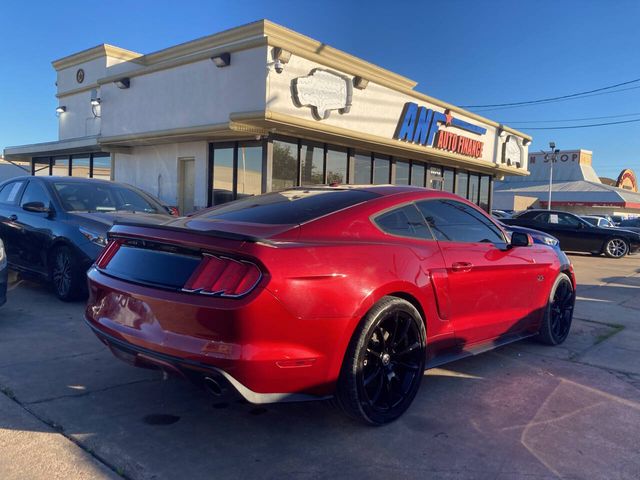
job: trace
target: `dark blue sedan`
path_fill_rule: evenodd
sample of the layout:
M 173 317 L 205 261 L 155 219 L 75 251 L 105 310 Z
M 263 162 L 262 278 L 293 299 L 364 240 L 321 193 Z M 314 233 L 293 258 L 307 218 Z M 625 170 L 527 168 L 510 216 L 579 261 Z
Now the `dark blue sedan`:
M 0 184 L 0 236 L 4 241 L 9 267 L 25 276 L 37 277 L 51 282 L 57 296 L 64 301 L 73 300 L 86 295 L 86 272 L 106 244 L 107 232 L 116 221 L 131 221 L 158 224 L 170 220 L 171 216 L 166 207 L 149 194 L 128 185 L 103 180 L 67 177 L 34 177 L 17 177 Z
M 8 277 L 7 270 L 8 272 L 6 256 L 2 239 L 0 237 L 0 306 L 6 302 L 7 280 Z

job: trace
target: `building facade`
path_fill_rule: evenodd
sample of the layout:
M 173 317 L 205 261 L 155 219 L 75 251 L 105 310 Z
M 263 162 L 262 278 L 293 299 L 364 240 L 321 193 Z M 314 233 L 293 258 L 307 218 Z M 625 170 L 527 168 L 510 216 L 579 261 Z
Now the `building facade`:
M 637 191 L 637 183 L 633 170 L 627 169 L 622 171 L 617 181 L 605 182 L 598 176 L 592 164 L 592 151 L 579 149 L 575 150 L 560 151 L 555 157 L 555 162 L 550 155 L 542 153 L 530 154 L 528 165 L 530 176 L 523 178 L 510 177 L 496 183 L 494 191 L 494 208 L 522 210 L 528 207 L 547 208 L 549 204 L 549 189 L 551 176 L 551 208 L 567 211 L 582 215 L 614 215 L 624 217 L 635 217 L 640 215 L 640 195 Z M 553 172 L 550 171 L 553 163 Z
M 103 44 L 56 61 L 59 135 L 58 141 L 6 148 L 5 157 L 30 161 L 34 175 L 73 175 L 112 179 L 135 185 L 186 212 L 246 196 L 302 185 L 329 183 L 360 184 L 409 184 L 454 192 L 489 210 L 493 180 L 510 175 L 527 175 L 528 146 L 531 140 L 527 135 L 414 90 L 415 82 L 271 22 L 263 20 L 146 55 Z

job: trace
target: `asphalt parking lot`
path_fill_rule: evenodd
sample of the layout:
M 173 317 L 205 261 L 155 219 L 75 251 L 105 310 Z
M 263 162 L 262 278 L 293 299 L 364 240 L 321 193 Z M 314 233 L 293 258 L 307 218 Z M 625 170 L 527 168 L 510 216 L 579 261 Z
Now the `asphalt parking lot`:
M 63 304 L 43 287 L 26 281 L 14 285 L 0 314 L 0 479 L 98 478 L 163 479 L 180 478 L 352 478 L 525 479 L 638 479 L 640 470 L 640 255 L 619 260 L 573 255 L 579 285 L 574 324 L 568 341 L 555 349 L 528 340 L 428 372 L 413 407 L 399 421 L 382 428 L 365 427 L 349 421 L 325 402 L 257 406 L 235 401 L 222 401 L 179 379 L 165 378 L 158 372 L 132 368 L 114 358 L 82 322 L 82 303 Z

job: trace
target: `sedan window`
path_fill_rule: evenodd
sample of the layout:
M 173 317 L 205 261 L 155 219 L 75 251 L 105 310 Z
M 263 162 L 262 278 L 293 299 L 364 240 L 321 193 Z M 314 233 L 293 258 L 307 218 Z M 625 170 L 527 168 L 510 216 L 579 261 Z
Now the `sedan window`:
M 374 219 L 375 224 L 383 231 L 392 235 L 425 239 L 433 239 L 431 234 L 421 214 L 416 208 L 414 204 L 410 204 L 381 214 Z
M 417 203 L 419 209 L 437 240 L 443 241 L 504 243 L 505 239 L 500 229 L 487 217 L 470 206 L 454 200 L 444 199 L 440 200 L 430 200 Z
M 100 184 L 76 182 L 56 182 L 54 186 L 65 211 L 92 212 L 103 212 L 126 211 L 150 213 L 165 213 L 159 207 L 153 204 L 135 190 L 116 184 Z
M 17 181 L 6 184 L 0 191 L 0 203 L 5 204 L 15 204 L 17 201 L 19 193 L 21 189 L 25 182 L 23 181 Z
M 30 181 L 25 190 L 21 200 L 20 205 L 23 206 L 28 203 L 38 202 L 43 204 L 44 206 L 48 207 L 50 203 L 50 199 L 49 196 L 40 184 L 35 181 Z

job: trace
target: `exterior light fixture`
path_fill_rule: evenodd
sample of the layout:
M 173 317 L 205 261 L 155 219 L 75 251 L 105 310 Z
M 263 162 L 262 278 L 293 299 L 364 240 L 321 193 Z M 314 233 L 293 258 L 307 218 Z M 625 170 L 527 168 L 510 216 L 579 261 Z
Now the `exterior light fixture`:
M 355 76 L 353 79 L 353 84 L 356 89 L 358 89 L 363 90 L 367 88 L 369 82 L 370 81 L 360 76 Z
M 129 77 L 125 77 L 114 81 L 114 83 L 118 88 L 122 89 L 126 89 L 130 88 L 130 79 Z
M 65 113 L 67 111 L 67 107 L 63 105 L 62 106 L 58 106 L 56 109 L 56 113 L 59 114 Z
M 529 139 L 523 139 L 522 144 L 523 146 L 527 146 L 531 144 L 531 140 Z
M 272 51 L 272 56 L 274 61 L 278 61 L 278 60 L 283 64 L 287 64 L 289 61 L 292 55 L 290 51 L 285 50 L 280 47 L 274 47 Z
M 216 66 L 220 68 L 225 67 L 230 65 L 230 53 L 226 52 L 215 56 L 211 57 L 211 59 L 215 64 Z
M 92 89 L 91 92 L 91 98 L 90 102 L 93 107 L 98 106 L 101 104 L 101 100 L 99 96 L 98 97 L 98 93 L 97 89 Z
M 502 138 L 506 137 L 507 136 L 507 132 L 501 128 L 499 130 L 499 137 Z

